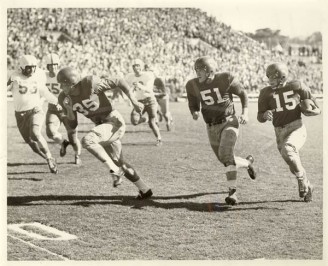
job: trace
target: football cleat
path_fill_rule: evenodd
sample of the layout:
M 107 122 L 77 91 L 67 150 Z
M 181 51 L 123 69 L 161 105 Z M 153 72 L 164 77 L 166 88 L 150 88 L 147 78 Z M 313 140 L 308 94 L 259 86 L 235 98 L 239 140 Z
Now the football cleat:
M 124 171 L 122 168 L 119 168 L 118 172 L 114 173 L 111 173 L 111 174 L 113 181 L 113 187 L 115 188 L 122 184 L 123 180 L 123 178 L 122 178 L 125 172 Z
M 304 202 L 311 202 L 313 198 L 313 192 L 314 188 L 312 184 L 311 186 L 310 182 L 308 186 L 308 191 L 306 195 L 304 197 Z
M 163 145 L 163 143 L 159 138 L 156 143 L 156 146 L 159 147 Z
M 299 197 L 302 198 L 304 198 L 307 193 L 308 193 L 308 189 L 309 187 L 307 183 L 308 183 L 308 180 L 304 181 L 304 178 L 297 178 L 298 184 Z
M 77 165 L 81 165 L 82 163 L 81 159 L 80 159 L 79 155 L 75 155 L 75 158 L 74 163 Z
M 140 117 L 138 124 L 144 123 L 148 122 L 148 118 L 146 117 Z
M 255 180 L 257 176 L 257 174 L 254 167 L 253 168 L 254 159 L 252 155 L 248 155 L 245 159 L 249 161 L 249 165 L 247 169 L 249 175 L 251 179 Z
M 238 203 L 238 199 L 236 194 L 236 190 L 234 187 L 233 189 L 229 188 L 229 192 L 228 197 L 225 198 L 225 202 L 229 205 L 233 205 L 232 206 Z
M 56 160 L 53 158 L 48 158 L 47 160 L 48 166 L 50 170 L 51 173 L 57 174 L 58 172 Z
M 62 143 L 61 145 L 60 152 L 60 157 L 64 157 L 66 154 L 66 150 L 68 145 L 70 144 L 68 140 L 67 142 L 66 138 Z
M 148 190 L 148 191 L 144 193 L 140 190 L 139 193 L 135 199 L 140 200 L 142 200 L 152 197 L 153 193 L 151 189 Z

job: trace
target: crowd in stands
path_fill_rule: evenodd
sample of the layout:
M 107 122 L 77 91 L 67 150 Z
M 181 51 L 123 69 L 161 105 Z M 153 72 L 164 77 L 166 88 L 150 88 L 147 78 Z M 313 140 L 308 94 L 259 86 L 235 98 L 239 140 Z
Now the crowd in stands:
M 157 73 L 165 78 L 167 84 L 173 95 L 178 95 L 184 92 L 184 86 L 186 81 L 194 76 L 193 64 L 197 57 L 205 55 L 213 56 L 219 63 L 220 71 L 230 71 L 242 82 L 250 93 L 256 93 L 268 83 L 265 74 L 265 68 L 271 61 L 283 61 L 288 64 L 292 74 L 301 79 L 316 93 L 322 93 L 322 64 L 299 65 L 297 60 L 286 54 L 277 54 L 267 50 L 256 41 L 232 29 L 228 26 L 198 9 L 192 8 L 121 8 L 110 9 L 100 8 L 95 9 L 89 8 L 60 8 L 18 9 L 7 10 L 7 59 L 9 68 L 17 67 L 17 60 L 23 54 L 34 54 L 40 61 L 48 52 L 54 52 L 59 54 L 62 66 L 70 65 L 79 69 L 83 75 L 88 74 L 96 74 L 102 76 L 124 75 L 132 71 L 131 66 L 132 59 L 139 58 L 156 69 Z

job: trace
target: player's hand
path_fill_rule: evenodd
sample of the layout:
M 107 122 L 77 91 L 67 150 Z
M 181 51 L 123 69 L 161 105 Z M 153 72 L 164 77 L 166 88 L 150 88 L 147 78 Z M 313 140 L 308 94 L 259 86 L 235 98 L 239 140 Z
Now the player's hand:
M 64 98 L 63 103 L 64 107 L 68 110 L 72 110 L 73 109 L 72 105 L 72 101 L 70 97 L 68 95 Z
M 240 115 L 238 119 L 240 124 L 247 124 L 247 123 L 249 120 L 248 115 L 247 115 L 244 114 Z
M 142 113 L 143 109 L 144 109 L 144 105 L 142 103 L 138 102 L 133 104 L 134 108 L 137 113 Z
M 194 113 L 193 111 L 192 116 L 194 120 L 198 120 L 199 116 L 199 112 L 197 111 L 195 112 Z
M 311 110 L 307 110 L 305 114 L 304 112 L 304 115 L 309 116 L 316 116 L 320 114 L 321 114 L 321 110 L 319 108 L 315 107 L 315 108 Z
M 265 113 L 263 114 L 263 118 L 268 121 L 272 121 L 273 117 L 273 111 L 275 110 L 269 110 L 265 111 Z
M 63 110 L 62 106 L 59 104 L 56 105 L 56 110 L 59 112 Z

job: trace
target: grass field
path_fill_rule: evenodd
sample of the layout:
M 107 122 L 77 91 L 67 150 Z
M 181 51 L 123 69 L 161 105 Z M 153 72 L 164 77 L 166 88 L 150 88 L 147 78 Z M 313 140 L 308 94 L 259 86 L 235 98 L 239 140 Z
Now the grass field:
M 8 229 L 7 246 L 7 261 L 49 260 L 53 261 L 68 260 L 246 260 L 258 259 L 277 260 L 323 260 L 323 186 L 322 117 L 304 118 L 308 133 L 308 139 L 301 152 L 303 163 L 310 179 L 315 187 L 314 201 L 310 203 L 301 202 L 298 197 L 297 182 L 277 152 L 272 124 L 261 124 L 256 121 L 257 103 L 250 103 L 250 122 L 240 130 L 240 135 L 235 154 L 245 157 L 249 154 L 254 154 L 256 167 L 259 173 L 256 181 L 249 180 L 246 169 L 239 171 L 238 188 L 239 205 L 227 207 L 224 202 L 227 192 L 224 169 L 218 162 L 210 148 L 202 119 L 196 122 L 191 119 L 186 103 L 172 103 L 171 108 L 175 121 L 175 129 L 171 132 L 166 131 L 165 124 L 161 123 L 163 146 L 159 148 L 155 146 L 155 138 L 146 124 L 134 127 L 128 122 L 130 107 L 124 104 L 116 105 L 127 120 L 127 131 L 123 139 L 125 157 L 152 188 L 155 196 L 150 200 L 139 202 L 134 199 L 138 190 L 126 179 L 120 188 L 114 189 L 105 167 L 84 149 L 82 154 L 83 166 L 73 166 L 73 152 L 70 146 L 66 157 L 59 158 L 59 147 L 49 141 L 50 148 L 59 163 L 59 175 L 50 174 L 46 163 L 32 153 L 19 134 L 14 117 L 12 102 L 8 102 L 8 160 L 7 164 L 8 180 L 7 224 L 12 224 L 37 222 L 74 235 L 77 239 L 65 240 L 40 240 Z M 83 136 L 93 125 L 82 118 L 79 137 Z M 28 230 L 51 237 L 51 233 L 38 228 Z

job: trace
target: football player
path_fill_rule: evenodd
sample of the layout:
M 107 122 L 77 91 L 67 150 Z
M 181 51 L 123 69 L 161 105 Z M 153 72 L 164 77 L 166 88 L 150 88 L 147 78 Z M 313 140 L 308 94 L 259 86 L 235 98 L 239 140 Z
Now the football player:
M 256 179 L 256 172 L 253 166 L 254 158 L 249 154 L 246 159 L 235 156 L 234 150 L 239 132 L 239 125 L 248 123 L 248 97 L 242 84 L 235 79 L 230 73 L 216 73 L 218 67 L 216 62 L 213 58 L 206 56 L 198 58 L 195 62 L 194 67 L 197 77 L 188 81 L 186 87 L 189 108 L 194 121 L 199 118 L 201 110 L 206 126 L 211 147 L 217 158 L 226 167 L 226 175 L 229 192 L 225 200 L 228 205 L 234 205 L 238 203 L 237 194 L 237 168 L 246 168 L 251 179 Z M 233 95 L 237 95 L 241 99 L 242 113 L 238 118 L 236 115 L 233 100 Z
M 104 92 L 118 87 L 128 96 L 137 112 L 141 112 L 143 107 L 134 97 L 126 81 L 122 79 L 105 79 L 101 81 L 97 76 L 87 76 L 81 79 L 78 72 L 74 68 L 67 67 L 60 70 L 56 78 L 60 84 L 62 91 L 59 96 L 59 101 L 65 109 L 67 117 L 76 127 L 78 123 L 77 112 L 81 113 L 95 123 L 95 127 L 82 138 L 82 146 L 86 149 L 105 165 L 109 170 L 110 175 L 113 179 L 113 186 L 116 187 L 121 184 L 123 175 L 129 180 L 138 188 L 139 192 L 137 199 L 145 199 L 152 196 L 152 191 L 142 180 L 138 175 L 132 166 L 123 159 L 121 139 L 125 132 L 125 123 L 121 115 L 117 110 L 113 110 L 112 105 Z
M 135 59 L 132 63 L 133 73 L 128 73 L 125 78 L 128 83 L 132 88 L 135 96 L 138 101 L 144 105 L 144 109 L 142 113 L 138 114 L 135 109 L 131 112 L 131 122 L 133 125 L 137 125 L 147 120 L 142 116 L 146 111 L 148 115 L 148 123 L 154 134 L 157 139 L 156 145 L 161 147 L 162 143 L 161 136 L 159 128 L 157 122 L 157 102 L 153 91 L 153 87 L 155 78 L 154 74 L 152 72 L 148 72 L 142 71 L 144 69 L 144 65 L 143 61 L 139 59 Z
M 167 131 L 171 131 L 173 123 L 173 119 L 170 111 L 169 110 L 169 93 L 165 86 L 165 82 L 162 78 L 155 75 L 154 86 L 153 85 L 155 97 L 159 106 L 157 114 L 159 119 L 159 122 L 161 122 L 163 116 L 166 122 Z M 145 65 L 145 71 L 149 71 L 153 72 L 149 65 Z
M 257 118 L 259 122 L 263 123 L 267 121 L 272 121 L 274 128 L 276 137 L 277 147 L 282 157 L 288 165 L 291 173 L 297 177 L 299 194 L 300 198 L 306 202 L 312 201 L 313 186 L 310 183 L 300 159 L 299 151 L 305 143 L 307 134 L 306 129 L 302 121 L 301 114 L 301 109 L 299 104 L 301 100 L 312 99 L 316 108 L 312 110 L 306 110 L 312 115 L 318 115 L 321 111 L 313 98 L 309 89 L 301 82 L 297 80 L 288 80 L 288 67 L 282 63 L 272 63 L 266 67 L 266 75 L 269 81 L 269 86 L 263 88 L 260 92 L 258 103 L 258 111 Z
M 47 136 L 61 146 L 60 151 L 60 156 L 62 157 L 66 155 L 66 148 L 71 143 L 75 153 L 74 163 L 78 165 L 81 164 L 80 153 L 81 155 L 81 144 L 77 136 L 77 128 L 74 129 L 70 128 L 68 120 L 62 117 L 62 111 L 59 112 L 53 104 L 49 103 L 48 108 L 46 115 L 46 132 Z M 56 75 L 57 75 L 59 68 L 60 60 L 57 54 L 52 53 L 47 55 L 45 59 L 47 68 L 46 75 L 46 85 L 51 93 L 58 97 L 61 90 L 60 85 L 57 81 Z M 69 141 L 65 139 L 59 131 L 60 123 L 63 123 L 67 132 L 68 137 Z
M 9 83 L 8 90 L 12 91 L 17 126 L 25 142 L 30 146 L 32 150 L 43 158 L 47 160 L 48 165 L 51 172 L 57 174 L 58 172 L 56 161 L 52 156 L 46 141 L 42 135 L 41 132 L 44 119 L 44 113 L 42 109 L 42 104 L 41 97 L 43 97 L 59 111 L 63 108 L 58 104 L 58 100 L 54 95 L 50 93 L 48 89 L 45 85 L 46 81 L 44 71 L 37 67 L 37 59 L 32 55 L 23 55 L 19 61 L 19 69 L 12 74 L 7 84 Z

